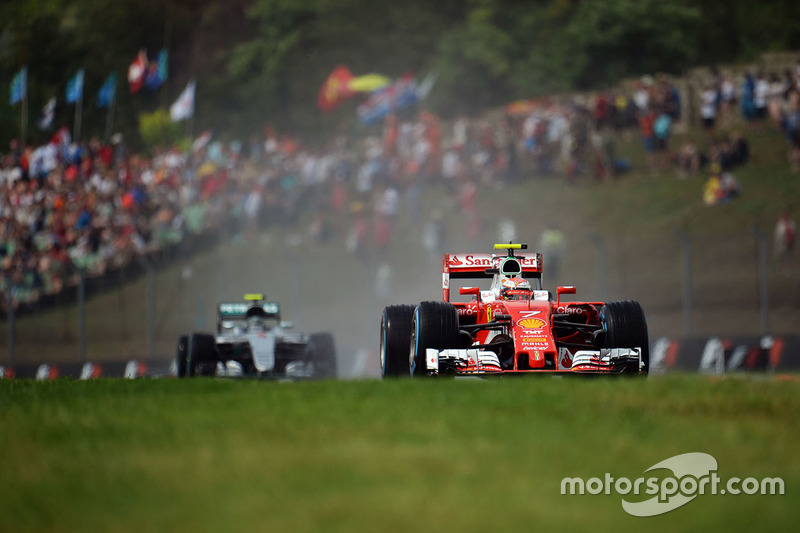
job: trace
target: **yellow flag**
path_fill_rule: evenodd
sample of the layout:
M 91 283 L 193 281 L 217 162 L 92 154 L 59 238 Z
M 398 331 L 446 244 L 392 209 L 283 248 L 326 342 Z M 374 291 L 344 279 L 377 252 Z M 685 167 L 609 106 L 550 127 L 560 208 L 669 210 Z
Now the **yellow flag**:
M 385 76 L 378 74 L 368 74 L 352 78 L 349 83 L 348 87 L 351 91 L 358 92 L 371 92 L 387 86 L 391 83 L 391 79 Z

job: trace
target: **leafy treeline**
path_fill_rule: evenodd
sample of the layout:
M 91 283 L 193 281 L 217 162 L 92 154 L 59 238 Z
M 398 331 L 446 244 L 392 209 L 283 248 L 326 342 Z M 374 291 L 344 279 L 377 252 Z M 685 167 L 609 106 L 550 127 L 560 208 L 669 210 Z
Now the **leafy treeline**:
M 196 132 L 212 126 L 219 134 L 244 137 L 270 123 L 281 129 L 311 135 L 353 125 L 355 100 L 327 115 L 315 108 L 316 93 L 329 72 L 340 63 L 357 75 L 376 72 L 395 77 L 411 71 L 419 75 L 435 70 L 439 73 L 437 85 L 426 104 L 443 116 L 476 112 L 486 107 L 557 91 L 605 87 L 620 78 L 659 71 L 678 73 L 690 66 L 751 59 L 765 50 L 800 49 L 800 3 L 795 0 L 695 0 L 113 0 L 18 0 L 0 4 L 0 141 L 5 147 L 10 138 L 18 135 L 20 108 L 7 106 L 8 82 L 23 63 L 29 67 L 29 142 L 46 137 L 32 125 L 42 106 L 51 96 L 59 96 L 56 124 L 72 124 L 73 108 L 62 101 L 66 81 L 78 68 L 86 68 L 84 132 L 101 135 L 106 114 L 94 108 L 97 89 L 112 70 L 120 75 L 115 125 L 135 141 L 139 113 L 170 105 L 190 77 L 198 80 L 196 119 L 186 126 Z M 127 68 L 140 48 L 146 48 L 151 59 L 164 46 L 171 52 L 168 83 L 156 93 L 129 94 L 125 80 Z

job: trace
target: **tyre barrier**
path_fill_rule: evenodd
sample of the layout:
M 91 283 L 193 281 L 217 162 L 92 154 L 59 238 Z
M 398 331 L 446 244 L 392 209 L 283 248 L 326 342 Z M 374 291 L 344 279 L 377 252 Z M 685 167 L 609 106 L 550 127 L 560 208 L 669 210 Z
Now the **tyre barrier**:
M 131 360 L 118 362 L 98 362 L 51 364 L 45 363 L 13 367 L 0 365 L 0 379 L 33 379 L 41 381 L 47 381 L 62 377 L 80 380 L 86 380 L 102 378 L 123 378 L 127 379 L 173 377 L 175 375 L 170 366 L 172 362 L 171 360 L 159 360 L 153 361 Z
M 708 374 L 720 374 L 740 372 L 800 372 L 800 336 L 760 336 L 722 337 L 683 339 L 662 337 L 655 340 L 651 347 L 651 374 L 663 373 L 672 371 L 697 372 Z
M 693 338 L 688 339 L 664 337 L 654 338 L 650 348 L 650 375 L 673 372 L 696 372 L 715 375 L 743 372 L 800 372 L 800 336 L 760 336 Z M 84 380 L 102 378 L 124 378 L 128 379 L 176 377 L 176 362 L 172 359 L 147 360 L 135 360 L 116 362 L 99 362 L 21 365 L 17 366 L 0 365 L 0 379 L 25 379 L 50 380 L 62 377 Z M 356 366 L 361 370 L 378 359 L 370 352 L 365 350 L 358 353 Z

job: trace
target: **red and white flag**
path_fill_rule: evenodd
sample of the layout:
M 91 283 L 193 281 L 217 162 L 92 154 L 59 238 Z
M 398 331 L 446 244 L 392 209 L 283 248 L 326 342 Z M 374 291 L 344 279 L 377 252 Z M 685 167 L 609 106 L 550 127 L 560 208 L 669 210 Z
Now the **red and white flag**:
M 136 94 L 143 86 L 148 65 L 147 61 L 146 52 L 143 48 L 138 54 L 136 58 L 129 67 L 128 72 L 128 78 L 131 94 Z

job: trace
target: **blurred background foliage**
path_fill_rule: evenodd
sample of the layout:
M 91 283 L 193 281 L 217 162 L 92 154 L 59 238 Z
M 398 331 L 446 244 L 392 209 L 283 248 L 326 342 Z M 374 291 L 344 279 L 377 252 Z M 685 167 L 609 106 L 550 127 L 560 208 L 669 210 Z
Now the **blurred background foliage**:
M 138 115 L 169 107 L 189 79 L 198 79 L 195 119 L 188 128 L 196 132 L 212 127 L 219 136 L 243 138 L 269 124 L 280 130 L 319 140 L 337 129 L 356 127 L 355 98 L 326 115 L 315 105 L 318 89 L 335 65 L 344 64 L 356 75 L 374 72 L 395 78 L 409 72 L 421 77 L 434 70 L 439 74 L 437 86 L 425 106 L 447 118 L 463 112 L 471 114 L 515 100 L 566 90 L 604 88 L 622 78 L 657 72 L 679 74 L 691 66 L 751 60 L 764 51 L 800 49 L 800 3 L 792 0 L 731 0 L 723 3 L 713 0 L 394 0 L 21 0 L 0 3 L 0 147 L 19 134 L 20 107 L 8 105 L 9 84 L 22 64 L 29 67 L 29 124 L 33 125 L 41 107 L 54 95 L 59 97 L 55 125 L 71 124 L 74 108 L 62 101 L 67 80 L 80 68 L 86 68 L 83 123 L 84 135 L 103 135 L 105 113 L 95 108 L 97 91 L 110 71 L 120 75 L 114 130 L 123 132 L 134 145 L 141 144 Z M 161 47 L 170 50 L 170 73 L 166 84 L 159 91 L 130 94 L 125 81 L 128 66 L 142 47 L 152 59 Z M 52 134 L 29 127 L 28 142 L 39 142 Z

